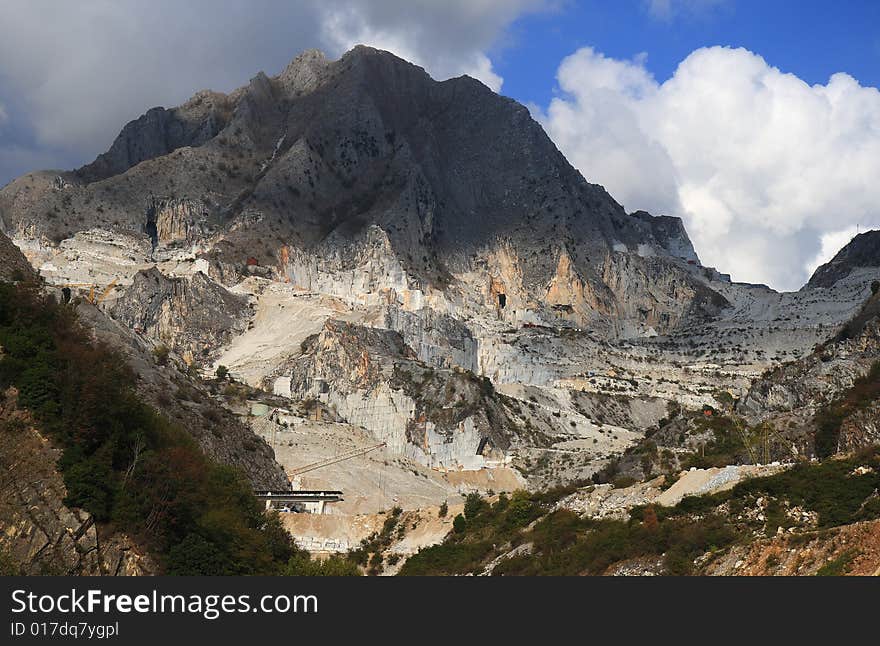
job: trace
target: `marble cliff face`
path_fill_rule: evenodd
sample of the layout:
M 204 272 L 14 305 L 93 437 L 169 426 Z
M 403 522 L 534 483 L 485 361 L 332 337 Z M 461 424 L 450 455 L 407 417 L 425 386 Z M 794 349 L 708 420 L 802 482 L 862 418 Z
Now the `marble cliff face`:
M 0 190 L 0 226 L 50 285 L 97 286 L 101 309 L 145 343 L 162 344 L 193 369 L 211 372 L 222 363 L 239 380 L 294 402 L 313 399 L 409 459 L 441 469 L 478 469 L 532 448 L 567 450 L 586 467 L 620 452 L 656 423 L 668 401 L 693 406 L 716 404 L 719 392 L 736 393 L 750 415 L 810 402 L 813 390 L 851 382 L 859 370 L 851 365 L 828 380 L 751 385 L 767 369 L 806 357 L 861 308 L 880 265 L 876 238 L 857 239 L 797 293 L 780 294 L 762 286 L 738 284 L 700 262 L 680 219 L 624 210 L 602 187 L 590 183 L 571 166 L 524 107 L 466 76 L 437 83 L 421 69 L 388 53 L 359 46 L 335 62 L 314 51 L 303 53 L 275 78 L 261 73 L 229 95 L 203 91 L 178 108 L 154 108 L 126 126 L 108 151 L 76 171 L 26 174 Z M 610 421 L 600 419 L 610 397 L 621 400 Z

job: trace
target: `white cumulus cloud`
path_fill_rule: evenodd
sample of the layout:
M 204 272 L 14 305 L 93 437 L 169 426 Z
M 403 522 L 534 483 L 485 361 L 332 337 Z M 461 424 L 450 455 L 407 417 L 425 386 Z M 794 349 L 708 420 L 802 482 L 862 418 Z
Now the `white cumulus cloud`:
M 666 82 L 658 83 L 646 69 L 644 55 L 628 61 L 611 59 L 587 47 L 564 59 L 558 71 L 560 94 L 540 116 L 553 140 L 588 179 L 602 184 L 630 210 L 641 209 L 682 216 L 702 259 L 744 281 L 766 283 L 781 289 L 795 289 L 804 283 L 822 250 L 823 237 L 829 234 L 880 221 L 880 99 L 878 89 L 862 86 L 848 74 L 834 74 L 826 84 L 810 85 L 769 65 L 763 58 L 744 49 L 713 47 L 693 51 Z
M 544 0 L 447 0 L 443 2 L 432 0 L 374 0 L 370 2 L 353 2 L 349 0 L 327 0 L 320 4 L 319 20 L 322 38 L 333 50 L 344 51 L 359 43 L 365 43 L 394 52 L 398 55 L 425 68 L 437 78 L 446 78 L 466 74 L 478 79 L 494 90 L 499 91 L 504 81 L 494 70 L 486 51 L 495 43 L 511 22 L 524 13 L 548 7 L 552 4 Z

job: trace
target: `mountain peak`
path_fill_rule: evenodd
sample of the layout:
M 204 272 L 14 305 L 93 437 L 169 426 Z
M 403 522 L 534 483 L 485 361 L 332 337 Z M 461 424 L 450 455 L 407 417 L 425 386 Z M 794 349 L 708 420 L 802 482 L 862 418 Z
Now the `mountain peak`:
M 418 67 L 417 65 L 389 51 L 362 44 L 357 44 L 339 58 L 340 61 L 372 58 L 385 60 L 389 62 L 402 63 L 411 67 Z
M 880 267 L 880 230 L 871 230 L 857 235 L 848 243 L 828 262 L 817 268 L 807 284 L 807 288 L 822 287 L 829 287 L 851 273 L 854 269 L 866 267 Z
M 152 110 L 126 126 L 109 151 L 76 174 L 75 190 L 57 190 L 48 185 L 38 194 L 0 190 L 0 213 L 18 232 L 29 223 L 41 234 L 60 240 L 87 229 L 113 228 L 144 237 L 161 221 L 183 241 L 207 231 L 223 231 L 222 252 L 225 263 L 276 257 L 280 246 L 329 257 L 372 246 L 371 231 L 381 231 L 391 256 L 412 285 L 436 287 L 511 248 L 517 269 L 496 283 L 506 296 L 544 309 L 547 285 L 558 273 L 557 255 L 565 248 L 572 303 L 556 303 L 551 315 L 572 310 L 573 324 L 603 325 L 618 315 L 631 319 L 633 329 L 670 330 L 692 315 L 703 316 L 703 288 L 680 261 L 699 262 L 679 220 L 640 214 L 633 218 L 600 187 L 589 183 L 571 166 L 526 108 L 468 77 L 436 82 L 423 69 L 389 52 L 360 45 L 333 62 L 316 49 L 301 53 L 274 79 L 259 73 L 245 86 L 228 95 L 205 93 L 177 108 Z M 683 287 L 661 303 L 652 294 L 649 275 L 661 274 Z M 65 219 L 43 217 L 54 212 L 69 214 Z M 157 206 L 156 193 L 168 197 Z
M 331 61 L 326 56 L 323 51 L 316 49 L 309 49 L 296 56 L 276 79 L 286 88 L 301 92 L 308 92 L 318 85 Z

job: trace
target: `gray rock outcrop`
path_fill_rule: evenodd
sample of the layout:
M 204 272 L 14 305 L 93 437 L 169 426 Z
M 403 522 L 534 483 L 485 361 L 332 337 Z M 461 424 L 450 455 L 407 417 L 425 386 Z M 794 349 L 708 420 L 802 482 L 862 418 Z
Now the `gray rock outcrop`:
M 319 334 L 309 337 L 303 344 L 303 354 L 283 370 L 276 384 L 276 393 L 281 383 L 285 395 L 300 399 L 318 399 L 332 408 L 344 419 L 367 429 L 380 441 L 386 442 L 393 451 L 426 465 L 445 468 L 475 468 L 483 465 L 487 459 L 499 459 L 510 444 L 509 432 L 513 426 L 503 402 L 495 393 L 489 381 L 464 370 L 435 369 L 419 361 L 414 351 L 405 344 L 400 334 L 389 330 L 371 329 L 330 319 Z
M 856 236 L 846 245 L 828 262 L 816 269 L 805 288 L 829 287 L 851 273 L 854 269 L 862 267 L 880 267 L 880 231 L 869 231 Z
M 0 280 L 8 281 L 11 280 L 22 280 L 35 278 L 36 274 L 30 264 L 22 253 L 8 237 L 0 230 Z
M 155 242 L 199 238 L 191 224 L 211 220 L 223 234 L 211 244 L 221 259 L 243 266 L 252 257 L 259 266 L 276 265 L 283 276 L 282 248 L 320 258 L 332 256 L 340 247 L 369 245 L 368 228 L 379 227 L 412 289 L 447 289 L 455 278 L 478 269 L 503 246 L 516 250 L 516 272 L 529 309 L 564 312 L 573 325 L 594 325 L 612 335 L 650 328 L 660 333 L 685 326 L 695 317 L 712 316 L 723 299 L 688 272 L 686 262 L 697 258 L 678 220 L 640 213 L 629 215 L 601 187 L 587 182 L 564 158 L 524 106 L 496 94 L 469 76 L 436 82 L 421 69 L 386 52 L 360 46 L 333 62 L 312 51 L 299 56 L 276 78 L 260 73 L 246 86 L 230 94 L 200 93 L 178 109 L 155 108 L 126 126 L 110 150 L 88 166 L 63 176 L 63 187 L 46 174 L 30 173 L 0 190 L 0 217 L 15 234 L 60 239 L 87 228 L 116 228 L 153 237 Z M 481 306 L 490 311 L 498 307 L 501 293 Z M 46 219 L 48 212 L 64 213 L 64 218 Z M 492 275 L 485 273 L 478 279 L 491 284 Z M 659 285 L 653 273 L 668 276 Z M 567 283 L 563 292 L 548 286 Z M 164 196 L 157 205 L 156 190 Z
M 244 328 L 248 312 L 246 298 L 232 294 L 199 271 L 188 278 L 165 276 L 157 267 L 136 273 L 132 284 L 112 306 L 111 313 L 114 318 L 136 330 L 146 334 L 182 355 L 190 362 L 203 361 L 208 354 Z
M 206 91 L 197 94 L 184 105 L 170 110 L 160 107 L 152 108 L 136 120 L 126 125 L 106 153 L 100 154 L 95 161 L 75 171 L 75 178 L 90 183 L 118 175 L 140 163 L 169 153 L 184 146 L 199 146 L 216 136 L 229 120 L 231 107 L 227 97 L 222 94 Z

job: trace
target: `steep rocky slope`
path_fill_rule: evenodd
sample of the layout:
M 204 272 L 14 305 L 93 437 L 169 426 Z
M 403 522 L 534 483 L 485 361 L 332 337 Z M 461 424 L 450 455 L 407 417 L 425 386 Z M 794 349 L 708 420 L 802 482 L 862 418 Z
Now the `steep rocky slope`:
M 857 235 L 846 245 L 828 262 L 817 268 L 806 285 L 807 288 L 830 287 L 843 278 L 847 277 L 856 269 L 867 267 L 880 267 L 880 231 L 869 231 Z
M 88 302 L 81 302 L 77 308 L 77 314 L 98 340 L 121 352 L 137 375 L 140 395 L 171 421 L 177 423 L 189 433 L 207 456 L 221 463 L 238 467 L 247 475 L 255 489 L 287 488 L 288 481 L 280 466 L 275 462 L 272 449 L 211 395 L 203 385 L 189 377 L 173 356 L 165 363 L 158 361 L 154 352 L 156 343 L 114 320 Z
M 20 280 L 33 277 L 36 275 L 32 267 L 25 257 L 10 239 L 0 230 L 0 280 Z
M 243 331 L 248 311 L 246 299 L 232 294 L 200 272 L 196 272 L 190 277 L 168 277 L 155 268 L 138 272 L 134 277 L 132 284 L 112 305 L 109 313 L 120 322 L 159 341 L 183 356 L 188 363 L 192 363 L 195 357 L 205 358 L 212 351 Z
M 311 289 L 319 274 L 357 269 L 359 252 L 371 245 L 373 227 L 381 228 L 389 249 L 387 271 L 367 279 L 367 288 L 423 291 L 448 288 L 456 276 L 475 271 L 484 285 L 478 289 L 481 309 L 563 310 L 579 322 L 624 319 L 637 328 L 672 329 L 724 302 L 681 267 L 695 256 L 681 225 L 669 218 L 657 223 L 648 214 L 629 215 L 600 187 L 587 183 L 562 156 L 524 107 L 497 95 L 467 76 L 436 83 L 422 70 L 387 53 L 359 46 L 336 62 L 310 51 L 297 58 L 276 78 L 260 74 L 230 96 L 203 93 L 173 110 L 155 109 L 127 125 L 109 151 L 84 168 L 58 176 L 37 172 L 14 181 L 0 192 L 0 218 L 13 237 L 48 242 L 96 227 L 143 235 L 157 248 L 216 233 L 207 253 L 225 263 L 245 264 L 248 258 L 275 267 L 280 275 Z M 482 264 L 504 249 L 518 250 L 513 276 Z M 305 277 L 302 252 L 309 258 L 328 260 Z M 669 285 L 654 287 L 659 273 L 668 274 Z
M 856 313 L 880 272 L 871 236 L 861 236 L 797 293 L 778 293 L 764 286 L 739 284 L 699 261 L 680 219 L 639 212 L 628 214 L 599 186 L 589 183 L 568 163 L 524 107 L 465 77 L 436 82 L 420 69 L 388 53 L 359 46 L 335 62 L 314 51 L 302 53 L 276 77 L 260 74 L 230 95 L 203 91 L 176 109 L 155 108 L 128 124 L 108 151 L 77 171 L 28 173 L 0 190 L 0 223 L 49 284 L 102 294 L 98 308 L 111 314 L 145 361 L 158 344 L 168 347 L 192 369 L 212 374 L 221 364 L 248 386 L 270 390 L 294 407 L 303 399 L 318 399 L 334 418 L 366 429 L 408 459 L 447 470 L 514 463 L 536 487 L 590 476 L 655 431 L 671 403 L 695 411 L 741 397 L 743 415 L 767 409 L 751 382 L 782 363 L 804 360 Z M 653 441 L 671 469 L 680 466 L 678 454 L 713 436 L 691 413 L 668 425 Z M 263 447 L 251 461 L 237 432 L 230 442 L 197 438 L 208 453 L 273 481 Z M 841 388 L 863 373 L 865 361 L 835 373 Z M 186 401 L 189 388 L 180 374 L 155 380 L 168 385 Z M 642 456 L 626 457 L 638 476 Z M 190 403 L 174 405 L 198 421 Z M 820 370 L 814 387 L 829 389 Z M 806 413 L 794 425 L 806 429 Z
M 41 432 L 32 415 L 17 405 L 17 389 L 9 388 L 0 395 L 0 502 L 0 569 L 5 574 L 101 575 L 140 575 L 160 573 L 167 564 L 160 565 L 152 554 L 153 546 L 146 548 L 131 536 L 82 508 L 70 505 L 61 464 L 63 452 L 57 444 Z M 205 389 L 174 365 L 157 365 L 154 342 L 139 337 L 85 300 L 77 300 L 69 308 L 76 308 L 78 318 L 96 339 L 121 352 L 139 378 L 139 394 L 172 422 L 187 430 L 205 454 L 216 460 L 242 469 L 256 489 L 287 487 L 287 480 L 270 447 L 209 396 Z M 7 237 L 0 235 L 0 281 L 37 277 L 27 260 Z M 61 289 L 54 289 L 56 299 L 62 299 Z M 0 361 L 4 356 L 4 349 L 0 346 Z
M 805 437 L 808 454 L 829 455 L 838 452 L 848 452 L 880 442 L 880 409 L 876 403 L 880 345 L 880 293 L 875 291 L 852 319 L 823 344 L 819 344 L 810 355 L 796 361 L 786 363 L 768 372 L 754 382 L 736 408 L 750 420 L 771 424 L 793 442 Z
M 0 514 L 0 562 L 5 574 L 106 575 L 143 575 L 157 572 L 152 559 L 137 544 L 124 534 L 98 527 L 93 517 L 82 509 L 68 508 L 64 503 L 66 492 L 62 476 L 55 465 L 61 453 L 34 428 L 28 415 L 17 408 L 15 388 L 0 394 Z
M 0 384 L 4 393 L 0 408 L 0 460 L 3 464 L 0 557 L 3 573 L 118 574 L 170 573 L 183 574 L 280 574 L 296 550 L 276 519 L 266 517 L 252 490 L 287 486 L 287 480 L 270 447 L 220 405 L 201 382 L 192 380 L 177 356 L 155 351 L 153 342 L 140 338 L 88 302 L 60 303 L 40 285 L 0 283 Z
M 510 414 L 495 393 L 488 379 L 481 379 L 461 370 L 435 369 L 420 362 L 398 333 L 388 330 L 373 329 L 330 320 L 320 333 L 303 341 L 303 354 L 285 371 L 289 376 L 276 380 L 276 391 L 295 399 L 322 398 L 346 419 L 373 432 L 377 438 L 388 443 L 394 451 L 429 466 L 478 468 L 488 459 L 503 457 L 492 453 L 510 447 L 509 433 L 515 426 L 508 418 Z
M 852 387 L 857 378 L 865 376 L 880 356 L 880 324 L 875 320 L 868 323 L 855 338 L 832 342 L 818 347 L 815 352 L 802 359 L 782 365 L 756 380 L 739 405 L 739 410 L 760 419 L 781 413 L 791 413 L 795 411 L 814 412 L 820 406 L 834 399 L 845 390 Z

